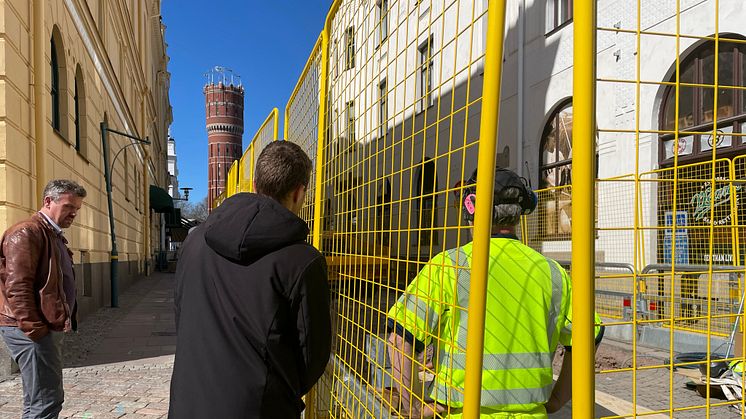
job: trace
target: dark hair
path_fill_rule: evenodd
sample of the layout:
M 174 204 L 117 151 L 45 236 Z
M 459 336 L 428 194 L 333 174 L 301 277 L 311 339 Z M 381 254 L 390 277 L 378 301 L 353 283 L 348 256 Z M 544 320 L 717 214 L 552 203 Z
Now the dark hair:
M 87 194 L 86 190 L 75 181 L 63 179 L 57 179 L 49 181 L 43 192 L 43 198 L 51 197 L 53 201 L 57 202 L 62 194 L 72 194 L 78 197 L 85 198 Z
M 256 191 L 261 194 L 266 195 L 280 201 L 284 200 L 293 190 L 300 186 L 308 186 L 312 168 L 312 162 L 306 153 L 297 144 L 287 141 L 274 141 L 266 146 L 260 154 L 256 163 L 255 178 Z

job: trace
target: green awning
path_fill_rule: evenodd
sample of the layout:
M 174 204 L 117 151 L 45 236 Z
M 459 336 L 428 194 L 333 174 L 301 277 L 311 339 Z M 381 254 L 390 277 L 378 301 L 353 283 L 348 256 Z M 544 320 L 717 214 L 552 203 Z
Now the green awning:
M 154 185 L 150 185 L 150 191 L 149 189 L 150 199 L 150 208 L 159 213 L 168 213 L 173 212 L 174 208 L 173 198 L 163 189 L 159 187 Z

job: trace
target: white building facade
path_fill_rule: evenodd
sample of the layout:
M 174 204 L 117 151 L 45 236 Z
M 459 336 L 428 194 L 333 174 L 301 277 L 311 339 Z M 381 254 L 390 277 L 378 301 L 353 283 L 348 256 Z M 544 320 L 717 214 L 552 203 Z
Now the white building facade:
M 437 229 L 460 222 L 452 190 L 476 168 L 480 116 L 487 1 L 345 0 L 331 22 L 328 98 L 329 146 L 336 158 L 327 165 L 326 199 L 329 210 L 324 229 L 338 231 L 372 230 L 367 219 L 378 219 L 397 231 L 432 227 L 434 233 L 399 233 L 391 253 L 423 258 L 466 239 Z M 715 0 L 681 0 L 677 19 L 677 1 L 640 2 L 641 22 L 637 22 L 638 0 L 603 0 L 598 2 L 598 27 L 620 30 L 599 30 L 597 39 L 598 105 L 597 123 L 598 177 L 604 179 L 637 174 L 644 180 L 635 200 L 634 182 L 599 182 L 597 260 L 604 262 L 632 263 L 634 259 L 633 233 L 622 230 L 635 225 L 635 212 L 642 228 L 638 263 L 670 263 L 670 240 L 655 228 L 671 221 L 672 194 L 660 180 L 673 174 L 649 173 L 673 166 L 675 114 L 675 69 L 679 62 L 681 83 L 713 84 L 715 42 L 702 37 L 744 40 L 746 8 L 741 0 L 720 0 L 717 12 Z M 498 143 L 498 165 L 512 169 L 529 179 L 534 189 L 560 188 L 543 195 L 539 210 L 528 222 L 529 241 L 545 253 L 559 259 L 570 259 L 570 191 L 561 187 L 571 183 L 573 55 L 572 0 L 512 0 L 508 3 Z M 740 135 L 746 128 L 746 99 L 738 88 L 746 85 L 746 43 L 720 41 L 718 84 L 732 87 L 718 90 L 718 109 L 714 111 L 713 88 L 681 87 L 679 94 L 679 165 L 711 161 L 713 145 L 724 162 L 716 170 L 718 179 L 732 172 L 740 179 L 745 175 L 742 161 L 732 159 L 744 153 L 746 142 Z M 700 226 L 708 219 L 697 205 L 697 197 L 710 193 L 705 184 L 682 183 L 677 202 L 677 225 Z M 690 231 L 687 238 L 678 241 L 677 263 L 708 263 L 707 238 Z M 715 233 L 714 259 L 727 265 L 734 261 L 731 235 Z M 679 171 L 681 179 L 710 178 L 709 165 Z M 715 193 L 728 206 L 727 185 L 719 185 Z M 715 112 L 722 137 L 712 139 Z M 656 35 L 652 33 L 676 34 L 678 19 L 681 37 Z M 726 213 L 716 216 L 716 223 L 728 223 Z M 393 210 L 380 206 L 392 201 Z M 636 29 L 651 35 L 635 36 Z
M 171 197 L 178 199 L 180 198 L 178 176 L 178 167 L 175 140 L 169 132 L 167 150 L 167 161 L 169 180 L 168 192 Z

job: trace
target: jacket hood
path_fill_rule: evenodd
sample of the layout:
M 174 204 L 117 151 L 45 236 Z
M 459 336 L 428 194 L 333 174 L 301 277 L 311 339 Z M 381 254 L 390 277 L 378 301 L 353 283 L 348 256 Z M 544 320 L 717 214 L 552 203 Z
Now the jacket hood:
M 307 224 L 277 201 L 269 197 L 250 193 L 239 193 L 227 199 L 209 215 L 205 223 L 205 240 L 209 247 L 222 256 L 238 263 L 247 264 L 265 255 L 288 245 L 305 241 L 309 231 Z

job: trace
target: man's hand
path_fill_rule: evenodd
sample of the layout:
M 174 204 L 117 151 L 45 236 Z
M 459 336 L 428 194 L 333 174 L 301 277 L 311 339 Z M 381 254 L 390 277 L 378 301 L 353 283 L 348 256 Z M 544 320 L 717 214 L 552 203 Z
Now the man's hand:
M 572 379 L 571 375 L 572 367 L 572 352 L 565 351 L 560 372 L 550 397 L 545 406 L 547 413 L 553 413 L 559 410 L 570 400 L 572 393 Z
M 422 405 L 420 409 L 419 416 L 411 416 L 409 417 L 424 418 L 429 418 L 433 417 L 437 414 L 443 413 L 445 411 L 445 407 L 435 402 L 430 402 Z M 415 406 L 419 406 L 419 403 L 415 403 Z
M 435 417 L 436 414 L 440 414 L 445 411 L 445 407 L 437 402 L 424 402 L 415 398 L 403 397 L 395 387 L 393 388 L 387 388 L 383 390 L 382 397 L 384 400 L 389 402 L 397 409 L 399 414 L 404 418 L 414 419 L 429 418 Z

